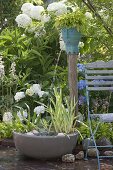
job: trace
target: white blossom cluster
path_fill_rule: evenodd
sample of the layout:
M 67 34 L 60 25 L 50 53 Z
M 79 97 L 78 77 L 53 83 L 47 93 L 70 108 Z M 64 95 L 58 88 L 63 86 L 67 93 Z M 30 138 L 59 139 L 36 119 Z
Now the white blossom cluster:
M 82 48 L 83 46 L 84 48 L 84 43 L 80 41 L 78 45 L 78 47 Z
M 33 84 L 30 88 L 26 90 L 26 94 L 30 96 L 35 95 L 33 94 L 40 96 L 38 97 L 42 97 L 44 94 L 48 94 L 47 93 L 41 90 L 41 86 L 38 84 Z
M 24 118 L 27 118 L 28 114 L 27 116 L 27 111 L 25 110 L 21 111 L 18 111 L 17 113 L 17 117 L 21 120 L 19 121 L 23 121 Z
M 13 116 L 11 112 L 5 112 L 3 116 L 3 122 L 7 123 L 11 123 L 13 118 Z
M 38 117 L 40 113 L 44 113 L 45 111 L 45 107 L 43 106 L 38 106 L 34 108 L 34 111 L 37 115 Z
M 2 59 L 2 56 L 0 56 L 0 78 L 3 78 L 5 74 L 4 65 L 4 63 Z
M 45 93 L 47 96 L 48 93 L 44 91 L 41 90 L 41 88 L 40 84 L 34 84 L 29 88 L 27 89 L 25 93 L 21 91 L 22 92 L 17 92 L 14 97 L 15 101 L 17 102 L 21 100 L 23 98 L 25 98 L 25 95 L 31 96 L 35 95 L 39 95 L 37 96 L 42 97 Z
M 107 12 L 107 10 L 108 9 L 104 8 L 99 11 L 98 12 L 101 17 L 105 20 L 108 20 L 109 16 Z
M 58 16 L 66 13 L 67 13 L 67 8 L 66 4 L 62 1 L 58 2 L 54 2 L 48 5 L 47 10 L 47 11 L 51 11 L 56 13 L 54 14 Z
M 25 93 L 23 92 L 17 92 L 15 96 L 14 97 L 15 101 L 17 101 L 17 102 L 23 98 L 25 97 Z
M 50 16 L 49 15 L 45 13 L 45 11 L 44 7 L 39 5 L 37 6 L 35 6 L 31 3 L 24 3 L 21 8 L 22 14 L 18 15 L 15 20 L 16 20 L 16 21 L 18 25 L 18 27 L 26 28 L 30 26 L 31 27 L 31 31 L 33 31 L 33 29 L 35 33 L 34 27 L 33 25 L 32 27 L 32 19 L 39 20 L 37 21 L 42 21 L 44 23 L 48 22 L 50 20 Z M 30 30 L 29 31 L 30 33 Z
M 15 20 L 17 23 L 19 28 L 20 27 L 25 28 L 32 24 L 32 20 L 28 15 L 24 14 L 21 14 L 17 16 Z
M 10 71 L 9 71 L 11 76 L 13 77 L 11 78 L 15 78 L 13 79 L 17 78 L 16 71 L 16 63 L 14 61 L 11 65 Z
M 90 12 L 86 12 L 85 15 L 88 19 L 93 19 L 93 17 L 91 13 Z

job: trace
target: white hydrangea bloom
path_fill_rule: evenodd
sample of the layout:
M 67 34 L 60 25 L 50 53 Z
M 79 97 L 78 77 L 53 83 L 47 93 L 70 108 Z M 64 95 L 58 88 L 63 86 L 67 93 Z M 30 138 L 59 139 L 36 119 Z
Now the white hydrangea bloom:
M 40 113 L 44 113 L 45 111 L 45 107 L 43 106 L 38 106 L 34 108 L 34 111 L 37 115 L 38 117 Z
M 29 17 L 30 15 L 30 13 L 31 9 L 35 6 L 31 3 L 24 3 L 21 8 L 21 10 L 23 13 L 28 15 Z
M 34 94 L 34 92 L 32 88 L 26 90 L 26 94 L 29 96 L 33 96 Z
M 12 122 L 13 116 L 11 112 L 5 112 L 3 116 L 3 122 L 10 123 Z
M 44 12 L 44 8 L 41 6 L 35 6 L 31 9 L 30 14 L 30 15 L 32 19 L 41 20 L 41 13 Z
M 77 45 L 81 48 L 84 47 L 84 43 L 83 42 L 79 42 L 79 45 Z
M 34 84 L 29 88 L 32 89 L 34 92 L 34 94 L 39 94 L 37 93 L 41 92 L 41 88 L 40 84 Z
M 19 111 L 18 110 L 17 115 L 21 122 L 24 118 L 27 118 L 27 111 L 25 110 L 21 111 Z
M 45 14 L 41 16 L 41 22 L 45 23 L 48 22 L 49 22 L 50 18 L 50 16 L 46 14 Z
M 46 93 L 43 91 L 39 91 L 38 93 L 39 97 L 41 97 Z
M 85 15 L 88 19 L 93 19 L 93 17 L 91 13 L 90 12 L 86 12 Z
M 14 97 L 14 98 L 17 102 L 23 98 L 25 97 L 25 96 L 24 92 L 17 92 L 15 96 Z
M 17 16 L 15 20 L 17 23 L 19 28 L 20 27 L 25 28 L 31 25 L 32 23 L 32 19 L 28 16 L 25 14 L 21 14 Z
M 65 13 L 67 13 L 67 6 L 62 2 L 54 2 L 50 4 L 49 4 L 47 8 L 48 11 L 52 11 L 56 13 L 55 14 L 58 16 L 61 15 Z

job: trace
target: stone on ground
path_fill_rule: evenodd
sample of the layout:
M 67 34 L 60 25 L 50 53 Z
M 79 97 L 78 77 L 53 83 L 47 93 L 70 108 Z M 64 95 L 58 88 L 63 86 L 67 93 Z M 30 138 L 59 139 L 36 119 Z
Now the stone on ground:
M 75 160 L 75 156 L 72 154 L 65 154 L 67 155 L 63 155 L 62 158 L 62 162 L 71 163 L 73 163 Z
M 83 159 L 84 157 L 84 153 L 85 152 L 81 151 L 77 154 L 76 154 L 75 158 L 79 160 Z

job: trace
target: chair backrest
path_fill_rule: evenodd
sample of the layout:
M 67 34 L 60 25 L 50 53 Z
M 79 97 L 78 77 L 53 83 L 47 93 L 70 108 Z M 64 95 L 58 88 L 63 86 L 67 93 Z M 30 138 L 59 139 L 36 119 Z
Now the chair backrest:
M 86 86 L 86 90 L 89 91 L 104 91 L 102 90 L 111 91 L 113 90 L 113 60 L 108 61 L 110 62 L 99 61 L 91 63 L 85 65 L 85 72 Z

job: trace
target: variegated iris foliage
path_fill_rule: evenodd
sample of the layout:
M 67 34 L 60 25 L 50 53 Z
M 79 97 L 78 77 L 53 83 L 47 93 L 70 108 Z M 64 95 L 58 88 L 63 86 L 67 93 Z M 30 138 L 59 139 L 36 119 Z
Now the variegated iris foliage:
M 46 106 L 46 110 L 50 117 L 49 121 L 43 120 L 42 118 L 41 122 L 43 126 L 48 131 L 53 131 L 57 133 L 62 133 L 66 134 L 73 133 L 77 131 L 78 131 L 76 127 L 77 127 L 76 125 L 77 121 L 85 126 L 85 124 L 84 123 L 79 121 L 77 116 L 75 116 L 75 112 L 76 104 L 74 106 L 73 102 L 69 101 L 69 98 L 67 97 L 63 98 L 62 90 L 60 89 L 56 89 L 55 87 L 54 91 L 54 95 L 50 98 L 50 105 Z

